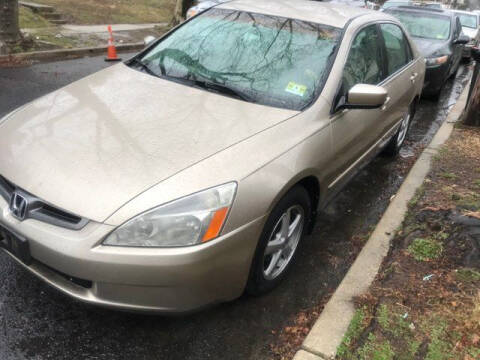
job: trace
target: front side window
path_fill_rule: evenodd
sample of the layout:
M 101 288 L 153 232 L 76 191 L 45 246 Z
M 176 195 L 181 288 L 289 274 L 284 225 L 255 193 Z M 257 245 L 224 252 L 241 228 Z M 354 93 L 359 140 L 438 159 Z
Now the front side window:
M 462 26 L 474 29 L 477 29 L 478 26 L 477 21 L 477 17 L 478 16 L 459 13 L 458 12 L 458 16 L 460 20 Z
M 433 14 L 424 14 L 419 12 L 415 12 L 398 10 L 389 10 L 389 13 L 398 18 L 409 32 L 411 36 L 419 38 L 435 40 L 446 40 L 450 38 L 451 24 L 451 20 L 448 16 Z
M 407 40 L 401 28 L 396 25 L 392 24 L 382 24 L 380 26 L 382 34 L 385 44 L 387 59 L 388 67 L 388 76 L 394 73 L 403 67 L 410 62 L 411 58 L 409 45 Z
M 139 67 L 144 69 L 152 75 L 183 82 L 210 91 L 239 95 L 245 100 L 266 105 L 296 110 L 300 110 L 312 102 L 326 81 L 326 73 L 340 40 L 341 30 L 324 25 L 292 19 L 225 9 L 212 9 L 185 24 L 155 46 L 139 59 Z
M 343 88 L 346 93 L 356 84 L 367 84 L 376 85 L 382 81 L 385 77 L 383 71 L 381 51 L 378 32 L 376 25 L 372 25 L 365 28 L 358 33 L 354 40 L 347 59 L 343 76 Z

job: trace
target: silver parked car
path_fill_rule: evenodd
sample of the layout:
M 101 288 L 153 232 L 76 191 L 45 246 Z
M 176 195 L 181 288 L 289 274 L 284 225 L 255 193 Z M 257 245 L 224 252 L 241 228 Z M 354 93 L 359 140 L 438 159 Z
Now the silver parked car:
M 206 11 L 177 27 L 126 63 L 117 64 L 30 103 L 0 120 L 0 209 L 1 247 L 24 267 L 54 287 L 81 301 L 119 309 L 153 312 L 185 312 L 211 304 L 235 299 L 246 290 L 251 294 L 264 294 L 285 278 L 305 234 L 311 230 L 317 212 L 372 158 L 382 151 L 394 156 L 403 144 L 423 86 L 425 62 L 400 23 L 390 15 L 365 9 L 298 0 L 234 0 Z
M 473 47 L 477 47 L 480 42 L 480 15 L 476 13 L 466 11 L 456 10 L 452 12 L 454 12 L 458 17 L 462 26 L 462 30 L 464 34 L 470 38 L 469 43 L 465 45 L 463 53 L 463 58 L 467 59 L 471 59 L 472 49 Z

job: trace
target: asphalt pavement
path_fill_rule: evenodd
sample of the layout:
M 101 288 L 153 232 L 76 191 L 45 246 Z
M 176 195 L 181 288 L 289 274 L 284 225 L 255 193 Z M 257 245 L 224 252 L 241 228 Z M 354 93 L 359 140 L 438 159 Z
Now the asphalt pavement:
M 379 219 L 423 146 L 428 143 L 445 118 L 449 107 L 453 105 L 468 80 L 471 71 L 463 65 L 456 78 L 446 86 L 439 102 L 422 101 L 412 126 L 405 149 L 397 160 L 380 157 L 362 171 L 319 217 L 314 233 L 305 240 L 290 275 L 281 286 L 268 295 L 257 298 L 245 296 L 233 302 L 217 306 L 192 315 L 179 317 L 142 316 L 111 311 L 84 305 L 62 295 L 28 273 L 2 253 L 0 257 L 0 359 L 170 359 L 174 360 L 201 359 L 273 359 L 271 346 L 277 346 L 282 329 L 292 325 L 299 313 L 314 308 L 335 290 L 359 251 L 366 236 Z M 0 68 L 0 116 L 29 101 L 109 65 L 100 57 L 15 68 Z

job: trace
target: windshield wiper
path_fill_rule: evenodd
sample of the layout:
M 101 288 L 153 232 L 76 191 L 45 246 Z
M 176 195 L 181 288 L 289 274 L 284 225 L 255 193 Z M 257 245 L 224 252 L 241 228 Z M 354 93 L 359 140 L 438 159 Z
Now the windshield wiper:
M 153 76 L 159 77 L 158 76 L 153 70 L 150 69 L 150 68 L 147 64 L 143 62 L 138 58 L 134 58 L 131 62 L 131 64 L 134 64 L 139 66 L 149 74 Z
M 212 82 L 200 80 L 192 80 L 193 83 L 198 86 L 208 90 L 213 90 L 217 92 L 237 98 L 249 102 L 255 102 L 253 98 L 241 91 L 235 89 L 223 84 Z

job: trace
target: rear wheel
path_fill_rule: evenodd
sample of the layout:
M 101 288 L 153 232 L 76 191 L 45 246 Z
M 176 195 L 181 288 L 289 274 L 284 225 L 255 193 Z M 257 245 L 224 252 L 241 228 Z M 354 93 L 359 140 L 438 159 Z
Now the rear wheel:
M 275 288 L 283 279 L 294 261 L 297 250 L 312 216 L 311 201 L 307 191 L 301 186 L 296 186 L 286 194 L 274 208 L 266 223 L 257 247 L 254 259 L 252 265 L 246 291 L 252 295 L 261 295 Z
M 400 151 L 404 143 L 410 127 L 411 122 L 413 119 L 415 112 L 415 105 L 416 104 L 412 103 L 407 111 L 404 115 L 399 128 L 394 136 L 384 150 L 384 153 L 389 156 L 396 156 Z

